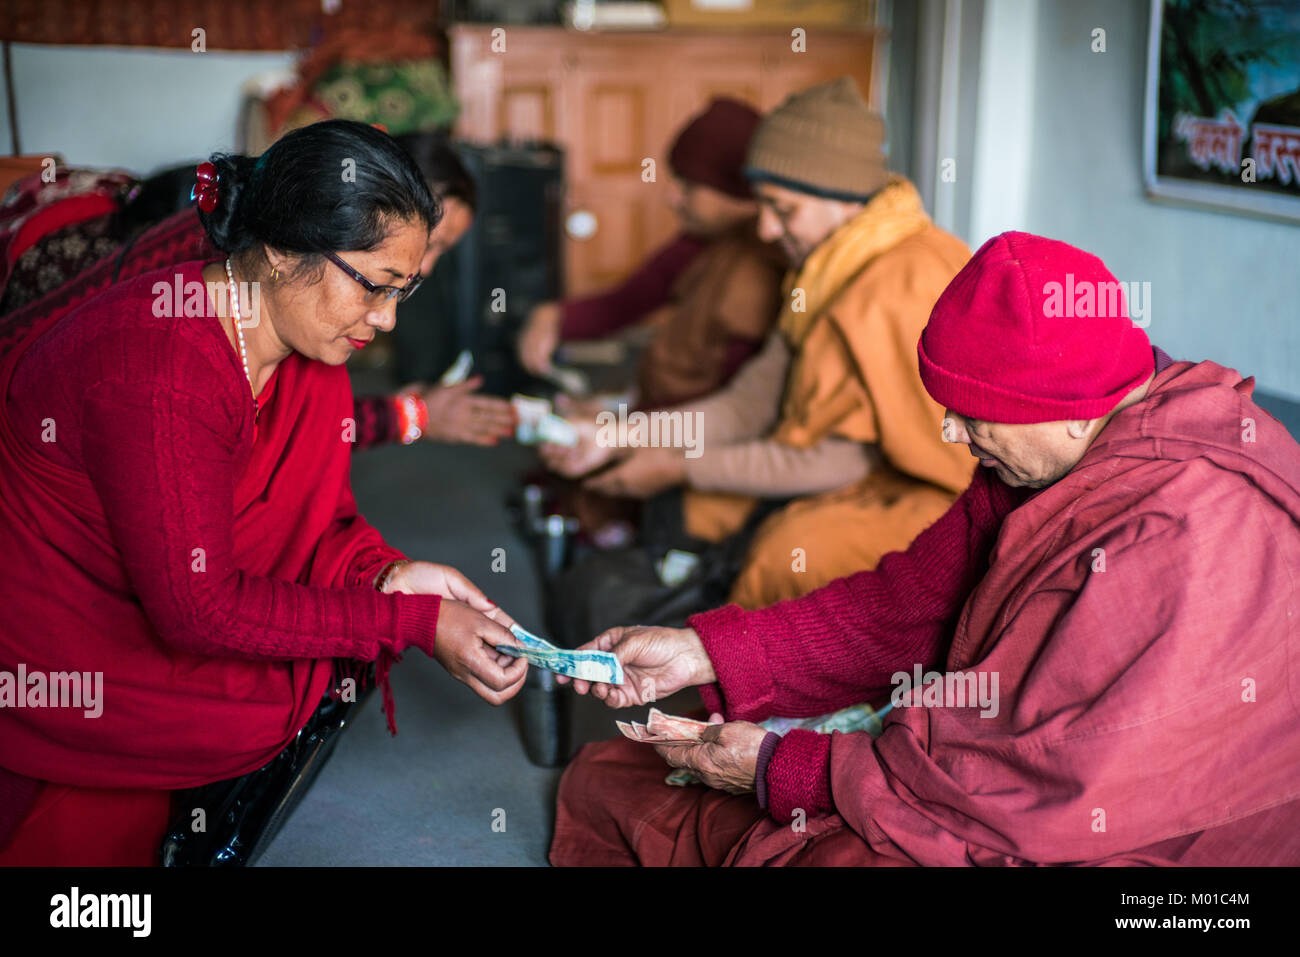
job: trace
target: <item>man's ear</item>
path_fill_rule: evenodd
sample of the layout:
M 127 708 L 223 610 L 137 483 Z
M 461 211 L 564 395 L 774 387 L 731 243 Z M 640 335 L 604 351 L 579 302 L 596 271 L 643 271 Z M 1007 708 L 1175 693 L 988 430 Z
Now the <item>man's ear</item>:
M 865 206 L 863 202 L 841 201 L 834 201 L 838 208 L 838 225 L 842 225 L 857 216 Z

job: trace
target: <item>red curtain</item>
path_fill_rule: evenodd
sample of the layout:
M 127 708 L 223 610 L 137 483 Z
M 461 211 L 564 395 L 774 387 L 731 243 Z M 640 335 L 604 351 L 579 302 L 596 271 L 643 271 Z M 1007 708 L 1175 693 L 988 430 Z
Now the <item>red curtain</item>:
M 432 32 L 437 22 L 439 0 L 212 0 L 1 0 L 0 5 L 0 41 L 41 44 L 142 46 L 193 49 L 195 28 L 203 29 L 206 50 L 288 50 L 313 46 L 340 30 Z

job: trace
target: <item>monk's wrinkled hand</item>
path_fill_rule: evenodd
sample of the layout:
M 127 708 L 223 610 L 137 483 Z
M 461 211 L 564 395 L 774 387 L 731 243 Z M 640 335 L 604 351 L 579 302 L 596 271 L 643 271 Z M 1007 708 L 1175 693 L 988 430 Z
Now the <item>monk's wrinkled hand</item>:
M 573 683 L 574 690 L 581 694 L 590 693 L 614 709 L 650 704 L 686 687 L 710 683 L 716 680 L 712 665 L 697 633 L 691 628 L 679 629 L 651 626 L 618 626 L 605 631 L 578 649 L 610 651 L 616 655 L 623 667 L 625 683 L 621 686 L 557 676 L 557 683 Z
M 646 499 L 683 483 L 686 477 L 685 459 L 681 449 L 668 447 L 656 448 L 639 448 L 618 465 L 585 481 L 583 487 L 608 496 Z
M 702 731 L 701 742 L 683 745 L 658 745 L 654 748 L 672 767 L 689 769 L 704 783 L 711 787 L 733 794 L 747 793 L 756 790 L 756 771 L 759 749 L 767 733 L 761 726 L 748 722 L 737 721 L 722 723 L 722 716 L 714 714 L 710 719 L 712 726 Z
M 496 646 L 514 643 L 514 638 L 507 628 L 478 611 L 459 601 L 444 599 L 439 608 L 433 657 L 454 677 L 467 685 L 485 700 L 494 705 L 500 705 L 514 696 L 524 684 L 527 672 L 527 660 L 510 658 L 496 651 Z

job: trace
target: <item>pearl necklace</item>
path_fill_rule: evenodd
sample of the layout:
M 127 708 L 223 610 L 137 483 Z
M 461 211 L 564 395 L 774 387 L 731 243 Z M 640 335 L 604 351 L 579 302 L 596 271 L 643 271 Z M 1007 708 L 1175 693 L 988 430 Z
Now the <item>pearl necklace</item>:
M 242 317 L 240 311 L 237 289 L 233 276 L 231 259 L 227 258 L 225 262 L 225 269 L 228 279 L 228 290 L 232 311 L 232 320 L 237 336 L 238 344 L 244 372 L 252 393 L 255 406 L 256 404 L 256 392 L 251 381 L 244 337 L 242 330 Z

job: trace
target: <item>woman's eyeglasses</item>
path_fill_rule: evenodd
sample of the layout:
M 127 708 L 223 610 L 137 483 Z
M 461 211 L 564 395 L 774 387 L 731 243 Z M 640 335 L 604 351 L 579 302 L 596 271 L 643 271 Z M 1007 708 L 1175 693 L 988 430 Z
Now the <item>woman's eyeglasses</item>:
M 395 298 L 399 304 L 409 298 L 422 283 L 423 277 L 417 274 L 410 279 L 405 286 L 379 285 L 372 282 L 332 252 L 323 254 L 364 288 L 366 292 L 364 299 L 367 305 L 375 306 L 384 304 Z

